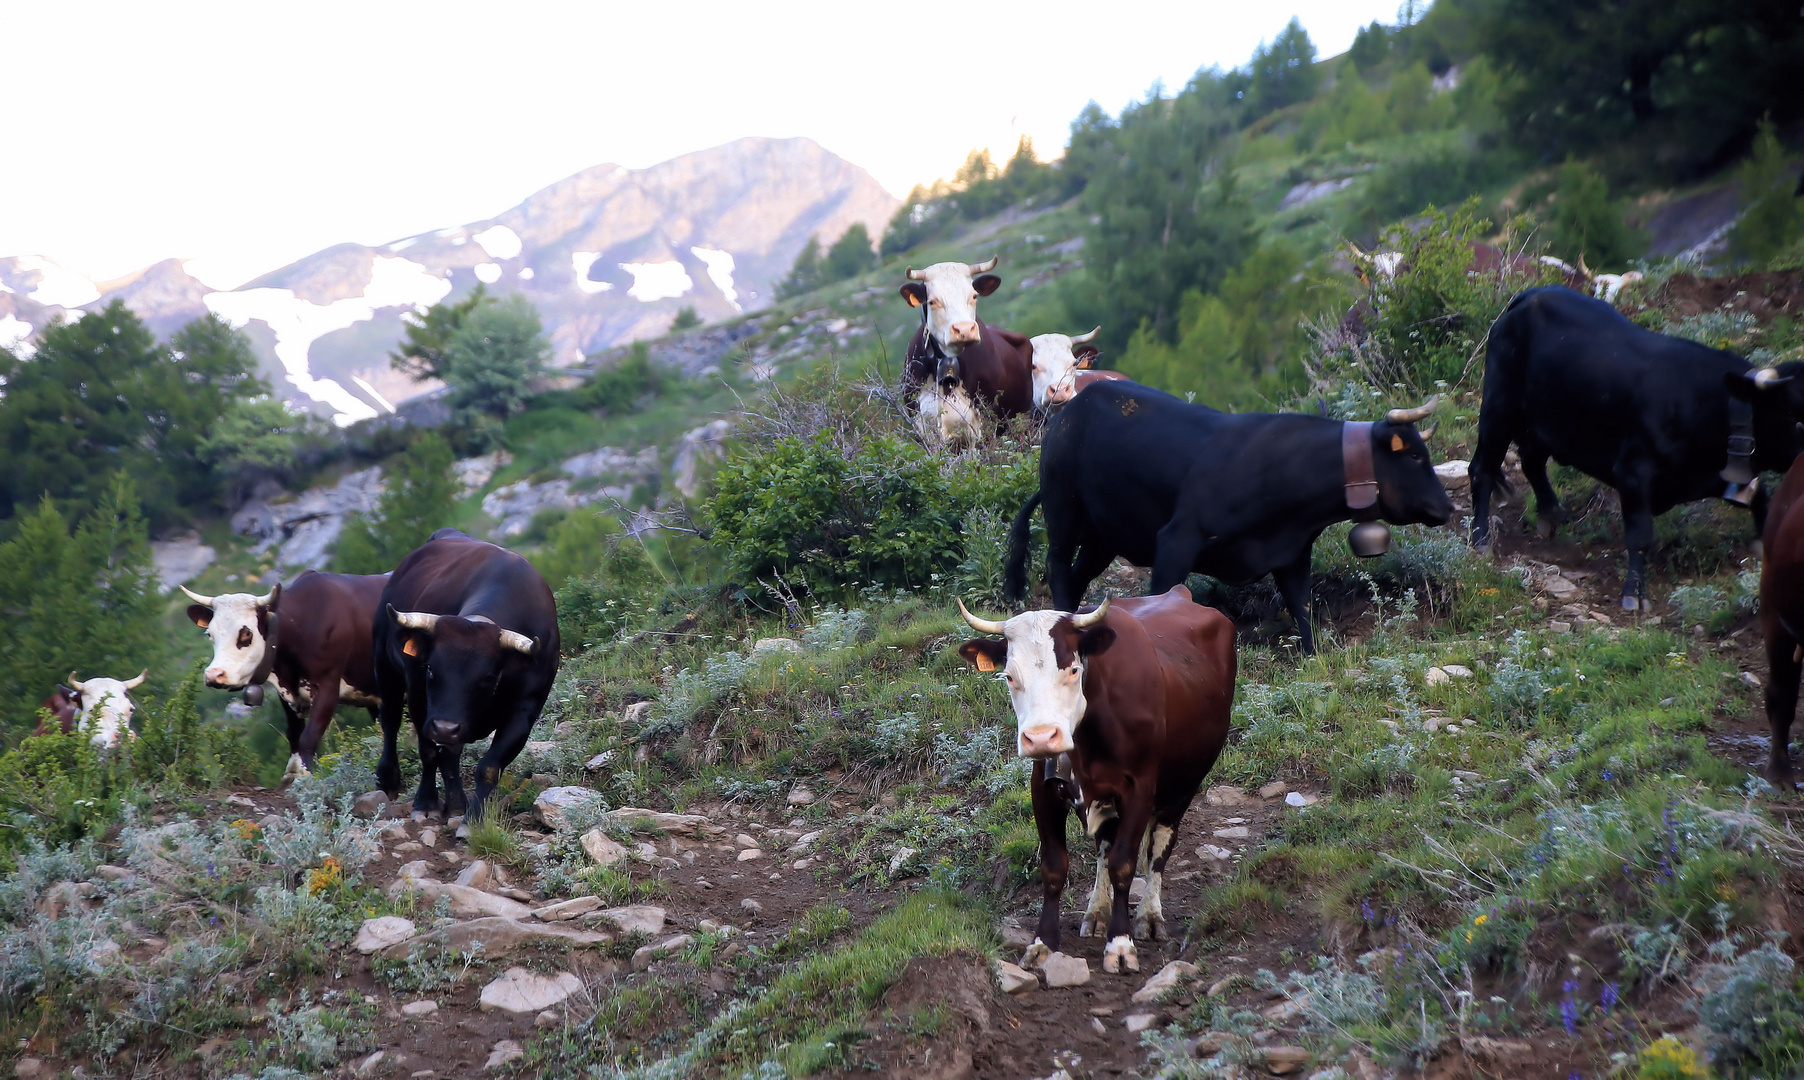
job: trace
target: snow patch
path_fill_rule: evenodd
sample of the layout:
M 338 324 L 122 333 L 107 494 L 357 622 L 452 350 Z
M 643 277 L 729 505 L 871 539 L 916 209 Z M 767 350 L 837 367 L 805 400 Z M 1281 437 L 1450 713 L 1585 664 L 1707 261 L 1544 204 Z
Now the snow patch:
M 274 350 L 291 384 L 314 400 L 329 405 L 338 412 L 333 421 L 341 427 L 378 415 L 375 409 L 333 380 L 312 378 L 308 362 L 311 343 L 326 334 L 374 317 L 376 309 L 403 306 L 420 310 L 443 299 L 451 290 L 451 283 L 428 272 L 424 266 L 401 257 L 374 257 L 370 282 L 362 296 L 342 299 L 323 306 L 296 297 L 290 289 L 260 288 L 233 292 L 214 292 L 204 298 L 208 308 L 238 328 L 255 319 L 265 322 L 277 338 Z
M 572 265 L 575 272 L 578 287 L 585 294 L 597 294 L 609 291 L 613 288 L 611 283 L 603 281 L 594 281 L 589 278 L 589 272 L 594 263 L 599 258 L 600 252 L 574 251 L 572 255 Z
M 634 284 L 627 290 L 628 295 L 643 302 L 652 302 L 660 299 L 680 297 L 692 290 L 694 282 L 680 263 L 675 261 L 652 263 L 620 263 L 620 267 L 634 276 Z
M 418 237 L 410 237 L 390 244 L 387 249 L 391 252 L 398 252 L 404 250 L 417 242 Z
M 462 227 L 448 227 L 437 231 L 434 235 L 440 238 L 445 238 L 459 235 L 463 232 Z
M 735 261 L 730 252 L 696 246 L 690 248 L 691 253 L 705 264 L 710 279 L 736 311 L 743 310 L 737 300 L 737 293 L 734 287 L 733 276 Z
M 497 263 L 485 262 L 475 265 L 474 270 L 475 276 L 482 282 L 486 284 L 493 284 L 500 279 L 502 272 L 501 268 Z
M 521 239 L 509 228 L 503 225 L 496 225 L 490 228 L 475 234 L 473 238 L 492 259 L 503 260 L 514 258 L 520 254 L 523 246 Z
M 6 349 L 21 355 L 27 355 L 30 348 L 28 341 L 33 332 L 31 324 L 17 318 L 10 313 L 0 317 L 0 349 Z
M 94 283 L 82 274 L 65 268 L 48 259 L 36 256 L 21 256 L 16 259 L 17 269 L 24 271 L 36 271 L 41 275 L 39 282 L 31 294 L 31 298 L 40 304 L 68 308 L 78 308 L 99 298 L 100 293 Z
M 359 376 L 352 375 L 351 379 L 373 400 L 391 414 L 396 412 L 395 406 L 371 384 Z
M 535 277 L 533 267 L 523 267 L 519 272 L 518 276 L 522 280 L 531 280 Z

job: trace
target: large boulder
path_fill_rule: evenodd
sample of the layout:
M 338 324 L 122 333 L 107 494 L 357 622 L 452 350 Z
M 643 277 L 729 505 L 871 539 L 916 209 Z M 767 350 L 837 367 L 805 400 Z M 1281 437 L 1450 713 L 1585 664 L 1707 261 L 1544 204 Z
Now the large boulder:
M 600 794 L 592 789 L 575 786 L 562 786 L 545 789 L 534 802 L 534 813 L 542 823 L 553 830 L 561 830 L 566 824 L 565 814 L 569 810 L 586 805 L 600 798 Z
M 529 944 L 540 943 L 578 947 L 589 947 L 607 944 L 613 937 L 603 932 L 582 930 L 556 923 L 525 922 L 499 917 L 486 917 L 451 924 L 410 938 L 383 949 L 380 954 L 387 959 L 407 959 L 424 951 L 435 949 L 458 955 L 480 946 L 480 955 L 489 958 L 507 955 Z
M 514 920 L 530 917 L 531 909 L 523 903 L 470 887 L 411 877 L 399 877 L 388 887 L 390 897 L 397 897 L 410 890 L 418 890 L 423 903 L 430 906 L 442 896 L 448 898 L 453 915 L 462 918 L 478 918 L 491 916 Z
M 480 996 L 481 1011 L 503 1011 L 515 1014 L 533 1014 L 560 1004 L 583 988 L 582 980 L 570 972 L 561 972 L 554 976 L 541 975 L 516 966 L 484 987 Z

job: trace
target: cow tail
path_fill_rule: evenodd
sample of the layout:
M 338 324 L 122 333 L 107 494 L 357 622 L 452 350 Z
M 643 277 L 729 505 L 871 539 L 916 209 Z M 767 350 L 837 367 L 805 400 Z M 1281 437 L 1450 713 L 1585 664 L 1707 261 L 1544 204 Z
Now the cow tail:
M 1513 438 L 1523 403 L 1520 399 L 1525 379 L 1520 369 L 1523 360 L 1519 348 L 1517 324 L 1521 316 L 1515 313 L 1526 292 L 1513 298 L 1491 326 L 1485 345 L 1485 366 L 1483 380 L 1484 401 L 1491 409 L 1481 408 L 1473 465 L 1483 468 L 1502 496 L 1511 497 L 1515 491 L 1506 477 L 1503 462 Z
M 1031 514 L 1042 501 L 1041 492 L 1036 491 L 1026 502 L 1016 516 L 1010 529 L 1008 555 L 1004 573 L 1003 590 L 1005 599 L 1015 603 L 1021 601 L 1026 595 L 1026 570 Z

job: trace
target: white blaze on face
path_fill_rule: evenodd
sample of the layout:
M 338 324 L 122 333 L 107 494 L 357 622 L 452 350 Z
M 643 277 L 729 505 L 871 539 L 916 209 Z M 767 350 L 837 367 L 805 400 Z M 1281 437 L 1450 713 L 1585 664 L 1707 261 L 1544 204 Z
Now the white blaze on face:
M 922 270 L 927 297 L 927 331 L 946 353 L 957 355 L 968 345 L 979 339 L 977 312 L 978 294 L 974 286 L 971 266 L 962 262 L 945 262 L 931 265 Z
M 1085 661 L 1074 653 L 1066 667 L 1059 668 L 1051 635 L 1052 627 L 1069 613 L 1054 611 L 1033 611 L 1012 617 L 1005 625 L 1007 652 L 1004 674 L 1010 693 L 1018 728 L 1017 751 L 1020 756 L 1039 758 L 1068 752 L 1073 748 L 1075 731 L 1088 706 L 1083 689 Z
M 106 678 L 91 678 L 82 682 L 79 730 L 89 735 L 92 745 L 101 748 L 114 748 L 129 731 L 129 724 L 134 708 L 124 681 Z
M 214 654 L 204 674 L 207 684 L 215 688 L 236 689 L 246 685 L 264 660 L 266 642 L 259 627 L 257 597 L 250 594 L 224 594 L 214 597 L 213 613 L 205 632 L 214 645 Z
M 1063 334 L 1043 334 L 1030 339 L 1033 351 L 1032 381 L 1033 403 L 1036 408 L 1045 409 L 1049 403 L 1058 404 L 1068 400 L 1074 394 L 1078 360 L 1074 353 L 1071 338 Z

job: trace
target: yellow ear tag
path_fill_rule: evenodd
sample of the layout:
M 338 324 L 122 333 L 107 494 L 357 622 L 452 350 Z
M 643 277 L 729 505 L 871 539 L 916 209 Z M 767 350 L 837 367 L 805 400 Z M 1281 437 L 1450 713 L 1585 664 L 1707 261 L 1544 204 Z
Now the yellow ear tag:
M 209 627 L 210 623 L 210 618 L 204 618 L 204 617 L 196 621 L 196 625 L 200 628 L 205 629 Z
M 1393 434 L 1391 442 L 1391 448 L 1393 452 L 1400 452 L 1404 449 L 1405 445 L 1400 435 Z
M 996 670 L 996 665 L 986 653 L 977 653 L 974 662 L 978 670 L 984 672 L 990 672 Z
M 406 640 L 403 646 L 403 651 L 406 656 L 417 656 L 419 652 L 417 637 L 409 636 Z

